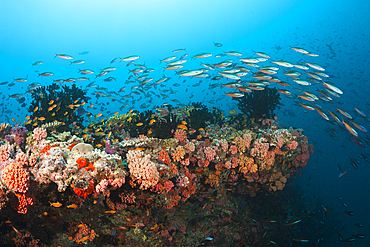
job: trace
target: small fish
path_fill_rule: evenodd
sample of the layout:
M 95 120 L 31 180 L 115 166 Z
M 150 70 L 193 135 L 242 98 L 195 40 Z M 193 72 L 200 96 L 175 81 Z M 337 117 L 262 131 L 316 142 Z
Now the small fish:
M 234 98 L 238 97 L 242 97 L 245 95 L 243 93 L 235 92 L 228 93 L 224 92 L 225 94 L 226 95 Z
M 338 176 L 338 178 L 340 178 L 344 176 L 348 171 L 348 169 L 346 170 L 345 171 L 340 173 Z
M 188 126 L 183 125 L 178 125 L 177 128 L 185 130 L 189 129 L 186 127 Z
M 116 213 L 116 211 L 112 210 L 110 211 L 105 211 L 105 213 L 112 214 Z
M 345 211 L 345 213 L 349 216 L 354 216 L 354 212 L 352 211 Z
M 78 208 L 78 205 L 74 204 L 70 204 L 72 205 L 68 205 L 67 208 L 74 208 L 72 209 Z
M 353 235 L 351 236 L 359 239 L 361 239 L 365 238 L 365 235 L 363 234 L 354 234 L 356 235 Z
M 9 97 L 14 98 L 19 98 L 23 96 L 23 94 L 16 93 L 16 94 L 9 95 Z
M 62 204 L 58 202 L 54 203 L 49 202 L 50 204 L 50 206 L 57 207 L 58 208 L 62 206 Z
M 52 72 L 42 72 L 44 73 L 40 73 L 39 76 L 44 76 L 44 77 L 48 76 L 52 76 L 55 74 Z
M 293 221 L 286 224 L 284 225 L 287 226 L 294 225 L 302 221 L 303 220 L 300 219 Z
M 103 132 L 95 132 L 95 135 L 98 136 L 104 136 L 106 134 Z
M 136 126 L 142 126 L 144 124 L 140 122 L 141 123 L 137 123 Z
M 81 55 L 84 55 L 89 54 L 89 51 L 84 51 L 77 54 Z
M 86 236 L 76 241 L 78 243 L 85 241 L 89 239 L 89 236 Z
M 73 59 L 73 57 L 69 55 L 65 54 L 55 54 L 55 57 L 59 57 L 60 58 L 69 60 Z
M 40 65 L 44 62 L 40 61 L 38 61 L 34 63 L 33 62 L 32 66 Z
M 297 239 L 293 239 L 293 241 L 298 242 L 305 243 L 309 243 L 309 240 L 307 239 L 303 239 L 299 238 Z

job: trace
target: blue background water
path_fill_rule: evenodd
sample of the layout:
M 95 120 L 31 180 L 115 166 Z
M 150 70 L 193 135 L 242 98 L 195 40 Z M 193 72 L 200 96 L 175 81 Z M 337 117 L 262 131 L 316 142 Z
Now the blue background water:
M 269 54 L 274 59 L 282 59 L 292 62 L 299 62 L 306 58 L 290 49 L 291 46 L 298 46 L 319 54 L 319 57 L 306 59 L 324 66 L 330 77 L 329 81 L 342 89 L 345 93 L 332 104 L 319 102 L 325 111 L 339 107 L 354 115 L 356 121 L 369 128 L 368 124 L 353 110 L 354 105 L 370 115 L 368 82 L 370 22 L 368 1 L 273 1 L 269 0 L 259 1 L 146 1 L 142 0 L 128 1 L 1 1 L 0 9 L 0 81 L 11 81 L 15 78 L 28 76 L 29 82 L 24 83 L 15 82 L 15 86 L 0 86 L 3 96 L 0 111 L 11 110 L 10 114 L 2 113 L 0 121 L 9 121 L 12 116 L 23 121 L 27 113 L 16 100 L 7 96 L 14 93 L 23 93 L 28 104 L 31 98 L 25 91 L 30 82 L 39 82 L 43 85 L 51 84 L 52 79 L 78 77 L 78 69 L 92 69 L 97 72 L 101 69 L 109 66 L 112 58 L 133 55 L 141 55 L 137 63 L 156 69 L 150 76 L 156 80 L 163 76 L 162 64 L 158 60 L 173 55 L 173 49 L 184 48 L 189 55 L 186 68 L 193 69 L 201 67 L 200 62 L 213 63 L 224 59 L 208 58 L 192 61 L 189 57 L 201 52 L 219 53 L 232 50 L 242 52 L 245 57 L 253 56 L 255 50 Z M 294 104 L 294 100 L 283 97 L 284 106 L 277 114 L 282 124 L 303 128 L 310 140 L 315 142 L 315 153 L 304 170 L 300 183 L 302 187 L 302 200 L 313 200 L 314 196 L 333 212 L 329 217 L 339 219 L 340 225 L 323 224 L 326 229 L 323 235 L 325 243 L 339 241 L 335 233 L 345 224 L 342 234 L 346 238 L 353 234 L 370 232 L 369 219 L 369 163 L 357 157 L 358 152 L 369 156 L 369 144 L 365 149 L 350 141 L 351 135 L 337 126 L 332 126 L 314 111 L 308 111 Z M 203 101 L 209 106 L 216 106 L 226 111 L 238 109 L 234 102 L 222 93 L 227 89 L 208 89 L 210 81 L 205 78 L 199 87 L 191 87 L 200 79 L 180 79 L 171 71 L 164 73 L 172 78 L 171 84 L 178 82 L 183 86 L 173 89 L 180 92 L 169 97 L 188 104 L 191 93 L 195 95 L 191 101 Z M 97 79 L 97 84 L 114 92 L 124 86 L 128 75 L 127 61 L 111 65 L 119 68 L 108 75 L 117 77 L 117 82 L 107 82 Z M 69 61 L 54 57 L 56 53 L 65 53 L 87 61 L 81 65 L 69 65 Z M 137 109 L 146 99 L 139 100 L 133 105 L 130 98 L 127 108 L 119 112 L 125 113 L 130 109 Z M 350 156 L 358 158 L 361 162 L 357 171 L 350 165 Z M 50 71 L 56 74 L 51 78 L 39 77 L 35 70 L 42 72 Z M 170 101 L 155 97 L 149 108 Z M 353 246 L 367 246 L 368 239 L 354 241 Z M 122 104 L 110 103 L 110 112 L 118 111 Z M 336 178 L 340 172 L 338 165 L 344 170 L 350 168 L 349 172 L 341 178 Z M 329 126 L 337 132 L 334 140 L 330 135 Z M 355 216 L 346 216 L 345 210 L 355 211 Z M 365 226 L 359 229 L 353 225 L 358 221 Z M 336 197 L 341 197 L 348 207 L 344 207 Z M 42 65 L 32 67 L 33 62 L 43 61 Z M 223 43 L 222 48 L 215 47 L 213 42 Z M 363 142 L 367 135 L 361 132 L 359 137 Z M 318 86 L 313 84 L 309 89 L 314 92 Z M 84 88 L 88 82 L 76 82 Z M 218 104 L 209 104 L 209 100 L 218 100 Z M 124 94 L 130 94 L 130 83 Z M 77 55 L 84 51 L 90 51 L 85 55 Z M 112 102 L 103 97 L 101 102 Z M 336 242 L 336 246 L 345 245 Z M 159 90 L 153 90 L 157 95 Z

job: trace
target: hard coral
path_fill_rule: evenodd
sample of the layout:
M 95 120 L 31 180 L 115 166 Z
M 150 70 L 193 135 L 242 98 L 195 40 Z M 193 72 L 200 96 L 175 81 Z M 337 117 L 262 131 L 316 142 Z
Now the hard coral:
M 32 136 L 34 140 L 39 141 L 40 141 L 46 138 L 47 137 L 47 133 L 46 130 L 40 127 L 33 129 L 33 133 Z
M 139 188 L 144 190 L 156 185 L 159 179 L 159 173 L 157 169 L 155 164 L 150 160 L 148 155 L 144 156 L 144 154 L 142 151 L 138 151 L 130 150 L 127 154 L 127 159 L 130 176 L 132 180 L 130 182 L 132 186 L 139 185 Z

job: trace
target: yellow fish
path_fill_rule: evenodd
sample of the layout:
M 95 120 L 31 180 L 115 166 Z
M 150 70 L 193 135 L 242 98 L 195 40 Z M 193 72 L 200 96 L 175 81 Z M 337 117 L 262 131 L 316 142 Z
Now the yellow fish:
M 137 123 L 136 126 L 142 126 L 144 124 L 142 123 Z
M 41 121 L 44 121 L 45 119 L 45 117 L 44 117 L 37 118 Z
M 49 105 L 53 104 L 54 102 L 54 100 L 50 100 Z
M 39 108 L 38 105 L 34 110 L 35 113 Z
M 104 136 L 106 134 L 103 132 L 95 132 L 95 135 L 98 136 Z

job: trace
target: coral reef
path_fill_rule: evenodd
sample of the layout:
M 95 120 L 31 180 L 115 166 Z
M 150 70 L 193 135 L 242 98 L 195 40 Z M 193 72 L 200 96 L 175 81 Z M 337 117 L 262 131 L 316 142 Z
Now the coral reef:
M 0 210 L 12 221 L 21 215 L 29 224 L 49 226 L 29 230 L 46 244 L 67 245 L 85 243 L 137 246 L 152 246 L 156 243 L 166 246 L 186 246 L 199 245 L 200 241 L 211 234 L 219 239 L 233 232 L 233 240 L 236 247 L 243 241 L 251 245 L 255 239 L 255 234 L 247 230 L 242 233 L 234 222 L 247 221 L 245 228 L 263 229 L 261 221 L 252 220 L 250 214 L 240 212 L 255 205 L 242 205 L 239 201 L 251 201 L 266 195 L 275 195 L 305 166 L 314 149 L 301 129 L 282 129 L 273 124 L 255 125 L 251 128 L 235 129 L 235 125 L 208 121 L 203 124 L 195 123 L 192 116 L 205 114 L 204 122 L 213 115 L 205 113 L 207 109 L 199 105 L 184 108 L 161 110 L 158 114 L 133 112 L 89 125 L 95 134 L 100 127 L 100 135 L 91 135 L 91 139 L 73 135 L 69 132 L 58 132 L 48 133 L 45 128 L 37 127 L 27 132 L 23 129 L 14 130 L 8 129 L 0 148 Z M 147 130 L 170 115 L 173 120 L 167 126 L 165 139 L 154 137 L 138 129 L 138 120 L 146 124 Z M 17 224 L 19 235 L 14 236 L 18 242 L 31 242 L 31 238 L 25 236 L 26 229 Z M 23 138 L 23 142 L 10 138 L 5 138 L 6 134 Z M 198 128 L 195 133 L 190 126 Z M 246 196 L 249 200 L 236 198 Z M 73 133 L 79 133 L 77 127 Z

